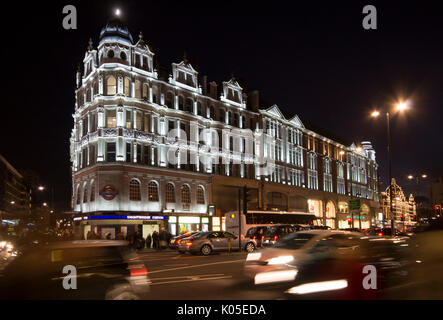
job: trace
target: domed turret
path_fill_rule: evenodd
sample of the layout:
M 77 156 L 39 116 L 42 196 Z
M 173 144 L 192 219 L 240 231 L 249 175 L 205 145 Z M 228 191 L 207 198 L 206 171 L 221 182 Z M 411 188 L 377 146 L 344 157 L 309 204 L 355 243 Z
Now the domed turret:
M 117 41 L 121 41 L 127 44 L 132 45 L 133 43 L 133 39 L 126 25 L 123 24 L 119 18 L 115 17 L 108 21 L 105 27 L 103 27 L 100 33 L 99 42 L 100 44 L 104 42 L 110 41 L 114 42 Z

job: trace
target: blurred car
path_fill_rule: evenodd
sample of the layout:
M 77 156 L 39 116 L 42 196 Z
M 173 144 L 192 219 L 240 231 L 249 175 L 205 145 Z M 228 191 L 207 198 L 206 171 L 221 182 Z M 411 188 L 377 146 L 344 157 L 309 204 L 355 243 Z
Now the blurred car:
M 257 247 L 261 247 L 262 246 L 262 242 L 264 238 L 264 234 L 265 235 L 268 228 L 267 226 L 258 226 L 248 229 L 248 230 L 245 235 L 246 237 L 254 239 L 256 241 Z
M 305 225 L 283 224 L 279 225 L 277 225 L 269 226 L 266 231 L 263 238 L 262 239 L 262 246 L 270 246 L 274 244 L 281 238 L 288 234 L 296 232 L 302 230 L 308 230 L 312 227 Z
M 409 274 L 418 264 L 407 259 L 407 255 L 404 251 L 409 249 L 405 240 L 400 238 L 394 239 L 371 237 L 364 237 L 359 233 L 340 231 L 316 230 L 293 233 L 283 238 L 272 247 L 265 249 L 260 252 L 249 254 L 246 260 L 244 269 L 247 276 L 252 279 L 256 285 L 281 283 L 283 291 L 290 297 L 320 299 L 326 298 L 333 299 L 371 299 L 381 295 L 380 291 L 367 290 L 362 287 L 363 279 L 366 275 L 363 271 L 365 266 L 370 265 L 376 269 L 377 289 L 383 289 L 406 282 Z
M 390 228 L 386 228 L 372 227 L 363 232 L 369 236 L 387 237 L 392 236 L 392 229 Z M 400 230 L 396 229 L 395 232 L 395 236 L 404 235 Z
M 178 246 L 181 240 L 185 238 L 193 236 L 198 234 L 202 231 L 197 231 L 193 232 L 188 232 L 178 236 L 171 238 L 169 245 L 170 248 L 174 249 L 178 249 Z
M 218 251 L 239 250 L 239 244 L 238 237 L 228 232 L 218 231 L 211 232 L 203 232 L 191 237 L 183 238 L 180 243 L 178 248 L 179 252 L 184 253 L 188 252 L 192 254 L 200 253 L 204 255 L 209 255 L 213 252 Z M 241 240 L 241 247 L 248 252 L 254 251 L 257 246 L 256 240 L 249 238 L 245 238 Z
M 106 240 L 57 241 L 48 245 L 28 246 L 24 247 L 17 257 L 6 266 L 0 273 L 0 299 L 86 299 L 133 300 L 146 298 L 149 291 L 150 285 L 145 264 L 137 259 L 135 252 L 128 246 L 128 241 Z M 67 281 L 72 284 L 75 280 L 77 289 L 65 290 L 63 284 Z M 65 266 L 73 266 L 76 270 L 76 275 L 65 270 Z M 69 275 L 73 277 L 69 281 L 65 278 Z

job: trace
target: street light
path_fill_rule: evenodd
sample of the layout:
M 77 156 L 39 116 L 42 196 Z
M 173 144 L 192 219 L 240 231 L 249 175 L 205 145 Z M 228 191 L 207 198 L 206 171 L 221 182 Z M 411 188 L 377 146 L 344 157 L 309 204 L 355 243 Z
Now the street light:
M 45 189 L 45 187 L 43 186 L 39 186 L 38 189 L 40 191 L 44 191 Z
M 46 207 L 47 205 L 46 201 L 45 203 L 44 201 L 43 206 Z
M 388 163 L 390 194 L 390 204 L 391 226 L 391 230 L 393 237 L 395 234 L 395 227 L 393 213 L 393 201 L 392 196 L 393 198 L 392 177 L 391 152 L 391 145 L 390 122 L 390 114 L 389 110 L 386 110 L 387 132 L 387 143 L 388 159 Z M 403 112 L 409 108 L 409 101 L 399 101 L 395 106 L 395 111 L 399 112 Z M 380 115 L 380 110 L 375 110 L 371 113 L 371 117 L 376 118 Z

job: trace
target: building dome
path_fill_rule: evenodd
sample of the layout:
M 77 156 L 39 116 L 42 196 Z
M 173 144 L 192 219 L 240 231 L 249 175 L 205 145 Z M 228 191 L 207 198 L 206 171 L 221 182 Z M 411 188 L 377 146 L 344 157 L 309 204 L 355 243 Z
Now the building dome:
M 99 43 L 106 41 L 121 41 L 127 44 L 132 45 L 133 43 L 133 39 L 126 25 L 123 24 L 118 18 L 114 17 L 113 19 L 109 20 L 105 27 L 102 28 L 99 39 Z

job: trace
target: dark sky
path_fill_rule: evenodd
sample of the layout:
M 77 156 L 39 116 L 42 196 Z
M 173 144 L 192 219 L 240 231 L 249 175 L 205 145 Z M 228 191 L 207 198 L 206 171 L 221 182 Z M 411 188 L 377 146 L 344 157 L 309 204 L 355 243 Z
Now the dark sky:
M 245 79 L 248 90 L 259 90 L 262 99 L 276 104 L 288 114 L 298 114 L 302 121 L 308 121 L 352 141 L 370 140 L 375 148 L 383 182 L 387 182 L 386 121 L 374 121 L 367 116 L 374 107 L 388 107 L 398 98 L 409 98 L 414 103 L 407 114 L 392 117 L 393 176 L 412 191 L 418 190 L 404 178 L 407 174 L 425 172 L 432 178 L 443 175 L 443 20 L 438 6 L 424 0 L 418 3 L 370 1 L 378 11 L 378 29 L 370 31 L 362 29 L 362 8 L 369 2 L 351 1 L 305 2 L 249 1 L 212 1 L 199 2 L 146 1 L 60 1 L 52 3 L 45 1 L 24 5 L 18 1 L 3 11 L 2 41 L 3 95 L 0 120 L 0 152 L 17 168 L 28 168 L 38 173 L 42 184 L 56 186 L 55 197 L 60 206 L 68 206 L 70 195 L 69 137 L 73 124 L 75 77 L 76 66 L 83 59 L 89 36 L 97 46 L 99 31 L 117 6 L 123 11 L 124 19 L 136 40 L 140 29 L 162 65 L 182 61 L 184 51 L 200 72 L 218 83 L 228 80 L 232 72 L 237 78 Z M 74 3 L 78 14 L 78 30 L 63 30 L 62 7 Z

